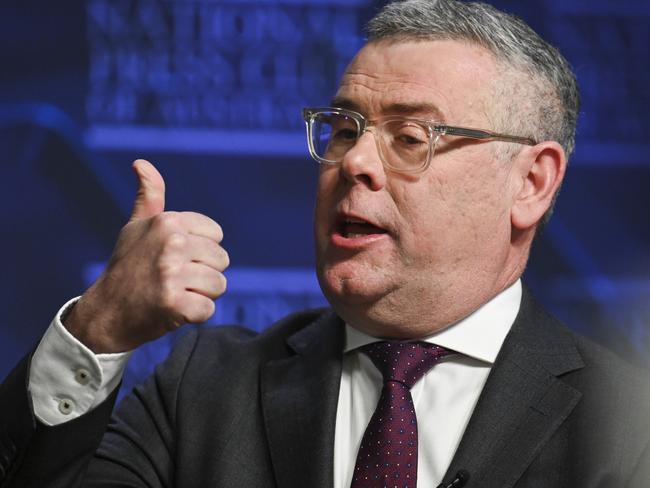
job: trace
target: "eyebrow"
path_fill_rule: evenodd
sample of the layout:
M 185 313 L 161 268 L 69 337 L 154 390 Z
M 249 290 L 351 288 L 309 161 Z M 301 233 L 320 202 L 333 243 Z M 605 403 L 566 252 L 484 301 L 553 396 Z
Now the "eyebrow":
M 407 103 L 393 103 L 382 108 L 383 113 L 393 115 L 423 115 L 438 122 L 444 122 L 445 118 L 443 112 L 434 104 L 425 102 Z M 352 100 L 342 97 L 334 97 L 330 102 L 331 106 L 355 111 L 361 113 L 362 111 L 359 105 Z

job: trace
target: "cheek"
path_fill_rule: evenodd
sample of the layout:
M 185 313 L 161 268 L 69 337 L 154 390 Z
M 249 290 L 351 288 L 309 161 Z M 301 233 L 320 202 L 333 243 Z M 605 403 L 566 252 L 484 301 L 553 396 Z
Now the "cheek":
M 314 228 L 317 244 L 320 247 L 328 232 L 328 223 L 336 202 L 335 191 L 337 187 L 337 172 L 334 167 L 329 167 L 321 166 L 317 187 L 314 215 Z
M 443 177 L 434 174 L 423 180 L 400 186 L 392 190 L 393 200 L 397 207 L 397 212 L 401 220 L 399 228 L 400 240 L 413 244 L 419 244 L 438 232 L 435 230 L 446 224 L 448 211 L 447 207 L 448 199 L 445 190 L 446 186 Z
M 495 192 L 495 185 L 500 184 L 493 178 L 487 182 L 487 174 L 475 175 L 457 172 L 444 174 L 440 173 L 431 175 L 423 186 L 411 186 L 408 190 L 396 195 L 400 205 L 400 213 L 406 224 L 402 228 L 401 242 L 404 253 L 412 258 L 420 256 L 421 260 L 435 261 L 445 256 L 449 258 L 451 253 L 461 255 L 470 252 L 493 234 L 498 221 L 504 218 L 504 207 L 503 200 L 505 188 Z
M 508 198 L 509 193 L 507 184 L 498 172 L 491 173 L 484 172 L 465 181 L 455 195 L 449 197 L 450 204 L 448 211 L 450 221 L 448 231 L 456 240 L 455 244 L 459 249 L 459 253 L 467 254 L 476 256 L 481 255 L 483 251 L 501 243 L 503 239 L 509 239 L 510 225 Z

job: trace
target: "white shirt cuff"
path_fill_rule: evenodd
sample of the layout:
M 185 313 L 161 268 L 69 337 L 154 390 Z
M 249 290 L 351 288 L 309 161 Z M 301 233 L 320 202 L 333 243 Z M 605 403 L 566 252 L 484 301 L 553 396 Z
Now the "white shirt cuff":
M 95 354 L 78 340 L 63 326 L 62 318 L 78 301 L 78 297 L 67 302 L 57 313 L 38 346 L 32 358 L 29 377 L 29 390 L 32 397 L 35 416 L 43 423 L 52 426 L 77 418 L 102 403 L 119 384 L 129 358 L 132 352 L 109 354 Z

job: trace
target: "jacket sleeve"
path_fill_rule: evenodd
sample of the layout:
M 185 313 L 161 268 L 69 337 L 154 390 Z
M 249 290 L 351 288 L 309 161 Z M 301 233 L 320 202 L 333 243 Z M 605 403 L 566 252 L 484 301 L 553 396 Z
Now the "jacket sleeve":
M 86 488 L 113 488 L 117 486 L 133 488 L 168 488 L 174 486 L 177 439 L 176 431 L 177 419 L 176 410 L 179 387 L 196 344 L 197 335 L 194 331 L 185 336 L 174 348 L 171 354 L 142 385 L 138 385 L 119 405 L 109 423 L 101 443 L 90 464 L 82 486 Z
M 83 474 L 99 444 L 106 428 L 116 396 L 117 391 L 113 392 L 106 401 L 90 412 L 74 420 L 52 427 L 45 426 L 35 418 L 28 388 L 28 376 L 31 356 L 27 356 L 19 363 L 0 386 L 0 488 L 63 487 L 69 488 L 80 485 Z
M 124 399 L 111 416 L 117 393 L 117 388 L 102 404 L 78 418 L 55 426 L 46 426 L 35 419 L 28 390 L 29 358 L 24 359 L 7 378 L 0 388 L 0 488 L 164 488 L 174 486 L 177 431 L 177 418 L 176 411 L 179 388 L 196 345 L 198 334 L 190 331 L 174 348 L 169 358 L 156 368 L 156 372 Z

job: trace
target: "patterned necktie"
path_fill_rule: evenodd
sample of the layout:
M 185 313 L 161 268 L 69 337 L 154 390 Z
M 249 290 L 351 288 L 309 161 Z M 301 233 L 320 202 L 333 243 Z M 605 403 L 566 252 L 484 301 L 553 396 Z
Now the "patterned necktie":
M 421 342 L 402 342 L 392 341 L 375 343 L 364 346 L 359 349 L 370 358 L 382 374 L 384 383 L 377 407 L 365 431 L 357 457 L 351 488 L 415 488 L 417 484 L 417 450 L 418 446 L 417 421 L 410 389 L 439 359 L 453 352 L 432 344 Z

